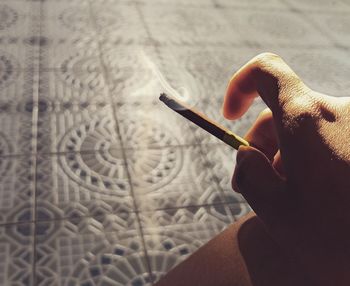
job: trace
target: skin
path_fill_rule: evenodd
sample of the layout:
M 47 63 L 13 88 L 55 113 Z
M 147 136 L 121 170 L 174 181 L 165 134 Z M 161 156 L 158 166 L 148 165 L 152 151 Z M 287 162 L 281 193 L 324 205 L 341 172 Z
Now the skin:
M 251 143 L 252 147 L 240 147 L 237 156 L 237 161 L 232 181 L 233 189 L 241 193 L 252 207 L 254 211 L 229 228 L 169 273 L 158 285 L 241 285 L 350 285 L 350 147 L 348 136 L 350 121 L 350 97 L 334 98 L 314 91 L 307 87 L 279 56 L 265 52 L 252 59 L 233 76 L 228 86 L 223 107 L 223 113 L 226 118 L 233 120 L 239 118 L 247 111 L 255 97 L 260 96 L 268 107 L 259 116 L 244 138 Z
M 314 91 L 307 87 L 279 56 L 267 53 L 254 58 L 234 75 L 229 84 L 223 107 L 224 116 L 229 119 L 237 119 L 248 109 L 254 97 L 261 96 L 268 107 L 259 117 L 245 137 L 254 147 L 244 147 L 239 150 L 237 156 L 237 164 L 233 179 L 233 188 L 242 193 L 266 227 L 268 232 L 285 253 L 299 263 L 301 267 L 311 278 L 315 285 L 349 285 L 350 281 L 350 195 L 350 146 L 348 142 L 348 127 L 350 123 L 350 98 L 335 98 Z

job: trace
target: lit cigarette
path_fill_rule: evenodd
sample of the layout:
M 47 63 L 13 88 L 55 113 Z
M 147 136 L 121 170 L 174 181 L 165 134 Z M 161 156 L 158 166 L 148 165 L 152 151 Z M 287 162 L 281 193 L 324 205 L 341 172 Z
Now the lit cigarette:
M 239 136 L 230 131 L 226 128 L 214 122 L 208 118 L 203 114 L 189 107 L 185 104 L 170 96 L 164 93 L 162 93 L 159 98 L 163 102 L 170 108 L 181 115 L 194 123 L 219 139 L 234 148 L 238 150 L 240 145 L 249 146 L 248 142 Z

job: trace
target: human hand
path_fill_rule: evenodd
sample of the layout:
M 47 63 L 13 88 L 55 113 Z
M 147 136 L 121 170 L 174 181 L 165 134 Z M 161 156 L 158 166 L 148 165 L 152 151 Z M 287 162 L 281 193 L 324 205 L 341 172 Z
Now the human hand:
M 349 285 L 350 249 L 350 148 L 349 140 L 350 112 L 350 98 L 335 98 L 314 91 L 307 87 L 279 56 L 265 52 L 251 60 L 232 77 L 228 87 L 223 106 L 224 117 L 235 120 L 245 113 L 256 96 L 260 95 L 268 107 L 258 118 L 245 137 L 253 147 L 240 147 L 237 156 L 237 163 L 233 178 L 233 188 L 242 194 L 262 221 L 275 241 L 290 255 L 294 257 L 311 276 L 316 285 Z

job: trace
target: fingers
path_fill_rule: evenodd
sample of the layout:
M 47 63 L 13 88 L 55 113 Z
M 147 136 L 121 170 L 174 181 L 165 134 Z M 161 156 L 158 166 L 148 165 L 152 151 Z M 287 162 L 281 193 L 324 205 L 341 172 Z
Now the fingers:
M 249 107 L 256 96 L 260 95 L 274 115 L 275 120 L 280 120 L 282 115 L 282 108 L 285 102 L 292 96 L 297 96 L 290 90 L 297 90 L 306 87 L 297 76 L 279 56 L 269 53 L 265 53 L 259 55 L 251 60 L 236 73 L 232 78 L 229 83 L 224 101 L 223 110 L 224 116 L 229 119 L 236 119 L 243 115 Z
M 234 188 L 238 190 L 245 198 L 256 213 L 263 219 L 271 219 L 276 216 L 276 210 L 284 207 L 279 205 L 284 204 L 285 182 L 277 173 L 268 158 L 260 151 L 252 147 L 240 146 L 237 156 L 237 163 L 232 183 Z
M 264 153 L 270 161 L 273 161 L 274 157 L 278 150 L 278 141 L 271 110 L 268 108 L 261 112 L 254 124 L 249 130 L 245 136 L 245 139 L 253 146 Z

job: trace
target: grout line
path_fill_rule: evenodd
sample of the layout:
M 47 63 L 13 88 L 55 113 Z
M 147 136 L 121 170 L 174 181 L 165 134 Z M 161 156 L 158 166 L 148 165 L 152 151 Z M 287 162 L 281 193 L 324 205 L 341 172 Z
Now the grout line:
M 66 221 L 81 220 L 91 218 L 96 219 L 103 218 L 110 215 L 118 215 L 118 212 L 111 211 L 107 213 L 99 215 L 90 215 L 74 217 L 58 217 L 50 219 L 44 219 L 40 220 L 34 219 L 26 221 L 11 222 L 5 223 L 0 223 L 0 228 L 13 226 L 20 225 L 36 224 L 45 223 L 49 223 Z M 204 204 L 194 205 L 178 206 L 162 208 L 156 208 L 151 210 L 143 211 L 130 211 L 126 213 L 130 214 L 144 214 L 158 212 L 156 211 L 178 210 L 194 208 L 202 208 L 220 206 L 233 206 L 246 205 L 246 202 L 238 202 L 234 203 L 218 203 Z
M 34 170 L 33 179 L 34 189 L 33 224 L 33 236 L 34 234 L 33 241 L 33 267 L 32 280 L 34 285 L 36 285 L 37 275 L 36 277 L 37 268 L 36 270 L 37 247 L 37 235 L 36 237 L 37 227 L 36 221 L 37 215 L 37 156 L 37 145 L 38 123 L 38 106 L 34 106 L 32 113 L 33 118 L 32 123 L 32 150 L 35 152 L 33 166 L 34 164 Z M 34 69 L 36 72 L 37 79 L 35 91 L 33 90 L 33 102 L 38 104 L 39 100 L 39 93 L 41 81 L 40 75 L 41 57 L 42 48 L 40 43 L 37 51 L 38 55 L 38 59 L 36 67 Z M 44 3 L 40 2 L 39 30 L 39 35 L 41 38 L 42 34 L 43 12 L 43 4 Z
M 155 51 L 156 56 L 159 58 L 160 54 L 160 52 L 157 46 L 156 42 L 153 38 L 149 28 L 140 8 L 138 3 L 134 3 L 137 13 L 140 18 L 142 25 L 144 28 L 147 34 L 147 36 L 151 44 L 151 45 Z M 155 281 L 155 277 L 153 276 L 153 272 L 152 270 L 150 257 L 148 254 L 148 252 L 145 241 L 143 229 L 143 225 L 140 216 L 137 216 L 137 217 L 139 221 L 140 230 L 142 237 L 142 241 L 145 253 L 146 262 L 149 274 L 149 277 L 152 285 L 154 285 Z M 137 208 L 136 198 L 133 194 L 135 205 Z M 115 115 L 116 117 L 116 112 Z
M 118 151 L 118 150 L 122 151 L 122 148 L 116 148 L 112 147 L 112 148 L 105 149 L 87 150 L 73 151 L 51 152 L 28 153 L 21 153 L 15 154 L 1 155 L 0 158 L 7 159 L 19 159 L 23 157 L 30 156 L 59 156 L 73 154 L 94 154 L 104 152 L 108 152 L 109 150 Z M 173 148 L 177 148 L 202 147 L 215 147 L 226 146 L 225 144 L 220 142 L 216 143 L 197 143 L 193 142 L 195 143 L 173 145 L 155 146 L 147 146 L 138 148 L 128 147 L 124 147 L 123 150 L 128 151 L 140 151 L 157 150 L 161 150 Z

